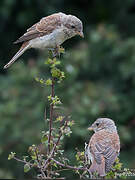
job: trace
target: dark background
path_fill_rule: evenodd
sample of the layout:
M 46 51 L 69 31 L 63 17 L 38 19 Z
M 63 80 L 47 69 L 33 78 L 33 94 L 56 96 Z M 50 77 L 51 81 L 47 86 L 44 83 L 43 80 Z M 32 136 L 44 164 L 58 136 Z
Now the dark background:
M 75 124 L 73 128 L 72 138 L 66 138 L 64 142 L 65 155 L 68 156 L 72 163 L 74 162 L 75 148 L 83 150 L 85 142 L 88 142 L 90 134 L 86 129 L 97 117 L 108 117 L 113 119 L 117 125 L 121 142 L 121 148 L 120 159 L 124 167 L 129 168 L 135 168 L 135 142 L 134 138 L 135 134 L 135 45 L 135 0 L 99 0 L 8 0 L 0 0 L 0 68 L 1 72 L 0 77 L 0 178 L 26 178 L 34 176 L 34 170 L 24 175 L 23 168 L 23 164 L 13 161 L 7 161 L 8 155 L 11 151 L 15 151 L 20 156 L 27 155 L 27 148 L 33 144 L 40 144 L 41 131 L 44 130 L 44 110 L 47 105 L 46 97 L 49 93 L 48 87 L 42 87 L 33 79 L 36 77 L 48 77 L 48 70 L 44 62 L 46 58 L 46 53 L 42 53 L 35 50 L 28 50 L 12 67 L 7 70 L 3 70 L 3 67 L 10 59 L 18 49 L 18 45 L 11 44 L 20 36 L 32 25 L 37 22 L 40 18 L 56 12 L 62 12 L 75 15 L 81 19 L 84 25 L 84 30 L 85 38 L 75 37 L 62 44 L 66 52 L 61 58 L 63 68 L 66 73 L 66 79 L 60 86 L 56 88 L 57 95 L 61 98 L 64 106 L 62 111 L 66 111 L 67 114 L 71 114 Z M 67 172 L 65 176 L 73 178 L 72 173 Z

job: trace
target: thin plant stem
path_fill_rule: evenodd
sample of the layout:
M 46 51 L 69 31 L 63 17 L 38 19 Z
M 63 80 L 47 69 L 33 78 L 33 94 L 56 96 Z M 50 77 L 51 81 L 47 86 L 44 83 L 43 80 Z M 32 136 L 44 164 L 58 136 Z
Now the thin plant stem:
M 51 140 L 52 136 L 52 132 L 53 122 L 53 116 L 54 106 L 52 102 L 50 105 L 50 113 L 49 126 L 49 130 L 48 143 L 48 155 L 49 155 L 51 150 L 50 147 Z M 52 79 L 51 92 L 51 97 L 54 97 L 55 91 L 54 93 L 54 88 L 55 82 L 53 76 Z
M 41 163 L 38 157 L 37 149 L 36 147 L 35 152 L 37 160 L 38 167 L 40 170 L 43 178 L 46 178 L 46 176 L 43 170 L 42 164 Z
M 74 170 L 79 170 L 88 171 L 89 172 L 87 168 L 81 168 L 68 165 L 62 163 L 58 161 L 53 158 L 50 159 L 52 160 L 57 164 L 63 167 Z
M 51 151 L 47 160 L 45 161 L 44 166 L 44 171 L 46 169 L 48 165 L 50 160 L 53 156 L 55 151 L 56 151 L 56 147 L 58 146 L 60 139 L 62 136 L 62 131 L 60 131 L 59 134 L 59 136 L 54 146 L 53 147 L 52 151 Z M 64 131 L 67 126 L 68 120 L 66 120 L 65 125 L 64 125 L 63 129 Z
M 51 144 L 52 135 L 53 121 L 53 115 L 54 109 L 54 105 L 52 102 L 50 105 L 50 114 L 49 125 L 49 129 L 48 144 L 48 156 L 49 156 L 51 149 L 50 142 Z M 51 94 L 52 99 L 53 98 L 55 94 L 54 88 L 55 82 L 54 78 L 52 76 Z M 48 177 L 50 177 L 51 167 L 48 166 Z

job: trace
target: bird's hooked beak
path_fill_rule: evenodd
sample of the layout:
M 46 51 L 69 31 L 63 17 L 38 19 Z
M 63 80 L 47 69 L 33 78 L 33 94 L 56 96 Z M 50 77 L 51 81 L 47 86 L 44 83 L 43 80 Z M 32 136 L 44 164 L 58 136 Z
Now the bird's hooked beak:
M 87 128 L 89 129 L 87 130 L 92 131 L 93 129 L 93 127 L 91 126 Z
M 77 34 L 83 38 L 84 38 L 84 33 L 81 31 L 80 33 L 78 30 Z

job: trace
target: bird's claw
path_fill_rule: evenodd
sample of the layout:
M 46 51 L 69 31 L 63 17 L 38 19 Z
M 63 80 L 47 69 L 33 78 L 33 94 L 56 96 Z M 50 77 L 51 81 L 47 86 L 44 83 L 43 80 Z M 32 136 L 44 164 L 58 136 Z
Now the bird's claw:
M 53 49 L 50 49 L 52 53 L 53 58 L 57 57 L 56 56 L 60 57 L 60 54 L 63 53 L 64 53 L 64 48 L 59 46 L 55 46 L 57 47 Z

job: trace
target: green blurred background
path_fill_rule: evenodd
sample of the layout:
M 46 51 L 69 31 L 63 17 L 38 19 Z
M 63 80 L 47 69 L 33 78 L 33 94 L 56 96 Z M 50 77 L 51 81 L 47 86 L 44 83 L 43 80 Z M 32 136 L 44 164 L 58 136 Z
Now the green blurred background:
M 36 77 L 49 77 L 48 68 L 43 64 L 47 56 L 46 52 L 39 52 L 35 50 L 28 50 L 12 67 L 7 70 L 3 70 L 3 66 L 8 62 L 18 49 L 20 45 L 12 45 L 13 42 L 20 36 L 32 25 L 37 22 L 40 18 L 56 12 L 62 12 L 75 15 L 83 21 L 85 38 L 75 37 L 67 41 L 62 45 L 67 52 L 61 57 L 62 67 L 66 73 L 66 78 L 64 82 L 56 87 L 56 93 L 62 99 L 64 110 L 67 114 L 71 114 L 75 124 L 73 128 L 72 138 L 66 138 L 64 142 L 65 153 L 74 164 L 75 147 L 83 151 L 84 143 L 88 141 L 91 134 L 87 131 L 87 127 L 98 117 L 107 117 L 112 118 L 116 122 L 120 136 L 121 144 L 121 150 L 120 159 L 126 168 L 135 168 L 135 142 L 134 138 L 135 134 L 135 45 L 135 0 L 99 0 L 8 0 L 0 0 L 0 65 L 0 160 L 0 178 L 15 178 L 19 179 L 32 177 L 36 174 L 32 170 L 28 174 L 24 174 L 23 169 L 23 164 L 13 161 L 7 161 L 8 155 L 11 151 L 15 151 L 20 156 L 27 155 L 27 148 L 33 144 L 40 144 L 41 131 L 44 130 L 44 109 L 48 106 L 46 98 L 50 90 L 46 87 L 42 87 L 33 79 Z M 71 172 L 65 172 L 67 177 L 75 178 Z

